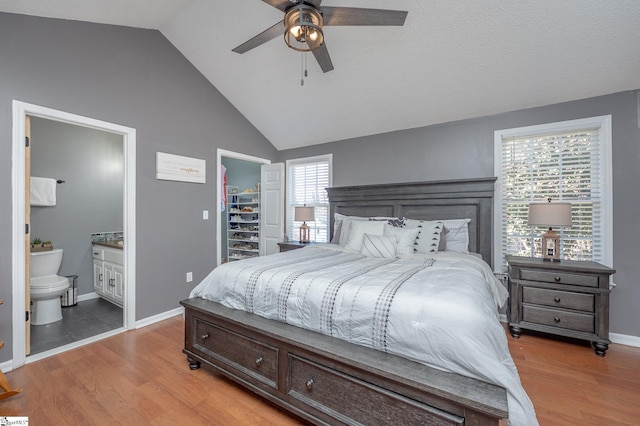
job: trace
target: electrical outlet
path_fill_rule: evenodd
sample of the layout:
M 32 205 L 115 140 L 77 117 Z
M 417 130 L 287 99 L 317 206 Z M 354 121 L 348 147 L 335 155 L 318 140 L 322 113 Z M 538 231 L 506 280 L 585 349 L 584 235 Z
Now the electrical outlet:
M 203 220 L 208 220 L 209 218 L 209 214 L 208 210 L 203 210 Z
M 187 272 L 186 275 L 186 282 L 188 283 L 193 281 L 193 276 L 192 272 Z

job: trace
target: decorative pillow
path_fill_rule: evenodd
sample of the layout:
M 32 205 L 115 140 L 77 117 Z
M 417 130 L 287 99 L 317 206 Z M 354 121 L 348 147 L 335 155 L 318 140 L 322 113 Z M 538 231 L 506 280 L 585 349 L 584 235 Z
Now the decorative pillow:
M 396 227 L 390 224 L 385 224 L 383 231 L 383 236 L 392 236 L 397 238 L 397 248 L 396 253 L 397 255 L 414 254 L 415 250 L 415 241 L 420 231 L 417 227 L 412 229 L 406 228 Z
M 342 245 L 346 250 L 359 251 L 362 246 L 363 236 L 365 233 L 382 236 L 384 227 L 387 221 L 370 221 L 351 221 L 350 231 L 349 232 L 347 241 L 343 242 L 341 238 Z
M 405 219 L 405 227 L 410 229 L 414 228 L 418 228 L 419 232 L 415 242 L 415 251 L 419 253 L 437 253 L 441 235 L 444 226 L 442 221 L 429 221 Z
M 460 219 L 444 220 L 442 221 L 447 231 L 445 235 L 446 244 L 445 251 L 455 251 L 465 253 L 469 253 L 469 242 L 468 223 L 472 220 L 467 218 L 465 219 Z
M 350 229 L 350 222 L 348 222 L 352 220 L 361 221 L 365 221 L 369 219 L 367 217 L 349 216 L 343 215 L 338 213 L 334 213 L 334 230 L 333 237 L 330 243 L 336 244 L 340 244 L 346 242 L 347 240 L 348 233 Z
M 392 217 L 377 216 L 373 217 L 347 216 L 339 213 L 334 213 L 334 234 L 331 243 L 344 246 L 349 239 L 349 234 L 351 227 L 351 223 L 354 221 L 376 221 L 399 220 L 399 219 Z
M 362 241 L 362 245 L 360 253 L 368 257 L 391 258 L 395 257 L 397 248 L 398 238 L 394 236 L 383 236 L 364 233 Z

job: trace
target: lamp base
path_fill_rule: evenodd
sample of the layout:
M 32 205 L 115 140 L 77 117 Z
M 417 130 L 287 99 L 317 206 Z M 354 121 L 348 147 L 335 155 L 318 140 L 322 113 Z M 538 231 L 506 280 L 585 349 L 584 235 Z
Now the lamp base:
M 310 241 L 310 227 L 305 223 L 307 222 L 303 222 L 299 229 L 299 242 L 302 243 L 309 243 Z
M 542 252 L 544 261 L 560 262 L 560 234 L 559 234 L 551 228 L 542 235 Z

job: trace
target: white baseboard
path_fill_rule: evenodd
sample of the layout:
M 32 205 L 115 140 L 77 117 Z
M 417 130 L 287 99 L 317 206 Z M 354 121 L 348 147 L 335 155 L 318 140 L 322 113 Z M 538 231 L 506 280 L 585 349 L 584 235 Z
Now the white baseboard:
M 0 370 L 5 373 L 13 370 L 13 360 L 11 359 L 0 364 Z
M 614 343 L 619 344 L 635 347 L 640 347 L 640 336 L 636 336 L 626 335 L 615 333 L 610 333 L 609 336 L 610 340 Z
M 136 328 L 140 328 L 171 318 L 175 316 L 184 314 L 184 307 L 179 307 L 172 310 L 168 311 L 149 317 L 143 319 L 136 322 Z
M 89 293 L 80 295 L 77 296 L 77 301 L 80 302 L 93 299 L 96 299 L 100 297 L 96 292 L 91 292 L 93 293 Z

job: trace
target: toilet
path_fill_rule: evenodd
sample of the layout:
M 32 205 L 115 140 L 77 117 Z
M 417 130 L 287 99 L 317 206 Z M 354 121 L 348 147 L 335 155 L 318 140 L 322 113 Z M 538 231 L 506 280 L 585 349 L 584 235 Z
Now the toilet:
M 68 278 L 56 275 L 61 264 L 63 255 L 63 249 L 55 249 L 50 251 L 36 252 L 31 252 L 30 265 L 30 292 L 32 304 L 31 324 L 36 325 L 43 325 L 55 322 L 62 319 L 62 313 L 60 297 L 69 287 L 69 282 Z

